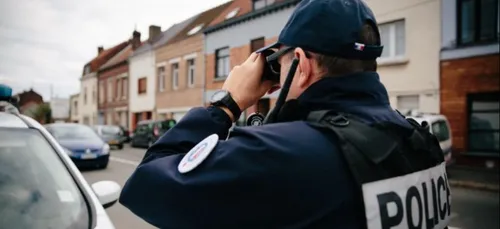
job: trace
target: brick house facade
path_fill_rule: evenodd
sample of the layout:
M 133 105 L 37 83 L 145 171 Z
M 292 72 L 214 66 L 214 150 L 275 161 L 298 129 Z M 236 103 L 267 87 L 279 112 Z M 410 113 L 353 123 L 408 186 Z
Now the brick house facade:
M 123 42 L 108 49 L 105 49 L 101 46 L 97 48 L 97 56 L 89 62 L 84 65 L 81 78 L 80 79 L 80 91 L 77 104 L 78 104 L 78 112 L 77 116 L 78 122 L 86 125 L 90 125 L 103 124 L 104 120 L 98 118 L 98 77 L 97 77 L 99 69 L 113 57 L 119 52 L 125 48 L 128 44 L 127 42 Z
M 156 62 L 157 84 L 156 110 L 159 119 L 172 118 L 178 121 L 185 115 L 188 110 L 194 107 L 203 105 L 204 76 L 204 57 L 203 48 L 204 44 L 202 30 L 230 4 L 230 2 L 218 6 L 194 16 L 186 26 L 181 30 L 166 44 L 156 50 Z
M 211 23 L 211 27 L 205 30 L 205 55 L 206 61 L 205 72 L 205 89 L 204 100 L 206 105 L 215 91 L 221 88 L 228 74 L 233 67 L 245 61 L 251 53 L 259 48 L 276 41 L 280 31 L 283 27 L 291 14 L 295 5 L 300 1 L 288 0 L 276 1 L 270 5 L 259 4 L 265 0 L 258 1 L 234 0 L 220 15 L 220 16 Z M 279 91 L 270 95 L 266 95 L 256 104 L 244 111 L 236 125 L 243 125 L 247 116 L 255 112 L 266 114 L 271 110 L 276 101 Z
M 104 124 L 111 125 L 119 125 L 129 129 L 129 113 L 128 109 L 129 93 L 129 66 L 128 59 L 132 52 L 141 45 L 140 36 L 140 32 L 134 31 L 132 39 L 128 41 L 128 45 L 107 62 L 99 69 L 98 78 L 99 91 L 98 96 L 98 107 L 100 119 L 104 120 Z
M 499 165 L 498 155 L 499 157 L 498 120 L 499 110 L 498 105 L 500 101 L 499 60 L 499 54 L 491 55 L 444 61 L 441 64 L 441 113 L 447 117 L 450 123 L 452 129 L 453 151 L 457 164 L 476 166 L 485 166 L 485 163 L 493 160 L 495 166 Z M 473 126 L 479 126 L 473 123 L 475 118 L 482 119 L 486 122 L 487 128 Z M 487 106 L 483 108 L 474 108 L 480 105 Z M 484 111 L 475 111 L 475 109 L 479 109 Z M 475 127 L 479 130 L 474 131 Z
M 479 1 L 442 0 L 442 45 L 440 69 L 440 112 L 447 117 L 451 126 L 452 150 L 457 165 L 491 168 L 499 169 L 500 165 L 499 117 L 500 113 L 500 91 L 499 48 L 498 11 L 486 10 L 491 7 L 498 7 L 498 0 L 489 2 L 493 4 L 489 6 Z M 472 6 L 484 14 L 480 17 L 471 17 L 467 13 L 466 7 Z M 468 29 L 467 24 L 476 24 L 478 29 L 474 30 Z

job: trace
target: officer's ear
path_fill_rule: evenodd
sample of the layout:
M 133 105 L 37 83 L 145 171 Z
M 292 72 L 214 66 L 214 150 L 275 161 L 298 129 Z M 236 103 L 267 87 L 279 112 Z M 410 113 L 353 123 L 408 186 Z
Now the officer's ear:
M 302 88 L 306 88 L 307 87 L 314 82 L 313 78 L 314 74 L 313 61 L 312 63 L 313 58 L 310 58 L 302 48 L 296 48 L 294 51 L 294 58 L 298 59 L 299 61 L 295 77 L 299 78 L 298 79 L 298 86 Z

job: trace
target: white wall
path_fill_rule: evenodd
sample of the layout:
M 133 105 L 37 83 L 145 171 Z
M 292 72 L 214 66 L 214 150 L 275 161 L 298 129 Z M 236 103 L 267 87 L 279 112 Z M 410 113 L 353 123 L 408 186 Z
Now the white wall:
M 147 111 L 153 111 L 155 105 L 156 81 L 155 56 L 153 51 L 148 52 L 136 56 L 130 58 L 129 72 L 130 70 L 129 79 L 129 110 L 131 113 Z M 143 77 L 147 77 L 147 94 L 138 95 L 138 79 Z
M 291 7 L 275 12 L 269 13 L 263 16 L 253 19 L 210 33 L 205 36 L 205 54 L 210 54 L 214 53 L 216 49 L 223 47 L 229 46 L 229 48 L 238 47 L 250 44 L 250 40 L 260 37 L 270 38 L 277 37 L 287 22 L 295 7 Z
M 392 107 L 397 108 L 397 104 L 398 96 L 413 95 L 419 95 L 419 110 L 426 112 L 439 112 L 439 71 L 441 40 L 441 5 L 440 0 L 371 0 L 366 2 L 372 9 L 377 19 L 378 24 L 403 19 L 405 20 L 405 55 L 397 61 L 383 61 L 379 58 L 379 64 L 378 71 L 384 84 L 388 90 Z
M 79 104 L 78 116 L 79 118 L 79 123 L 93 125 L 97 124 L 97 102 L 98 93 L 97 80 L 96 73 L 91 73 L 81 78 L 81 84 L 78 104 Z M 84 101 L 85 89 L 87 92 L 87 102 L 85 105 Z M 95 90 L 95 101 L 92 97 L 94 88 Z M 87 123 L 83 123 L 86 119 L 90 121 Z

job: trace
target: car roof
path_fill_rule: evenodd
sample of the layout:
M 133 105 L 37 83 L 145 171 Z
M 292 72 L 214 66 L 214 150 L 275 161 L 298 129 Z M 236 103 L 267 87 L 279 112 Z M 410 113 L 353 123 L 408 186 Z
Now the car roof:
M 443 115 L 429 114 L 431 115 L 423 115 L 411 116 L 407 116 L 407 118 L 411 118 L 415 120 L 420 123 L 422 123 L 422 121 L 426 121 L 429 123 L 433 123 L 437 121 L 442 120 L 447 121 L 447 118 Z
M 139 121 L 138 124 L 138 125 L 147 124 L 158 122 L 160 122 L 160 120 L 141 120 L 143 121 Z
M 17 115 L 5 112 L 0 112 L 0 127 L 13 128 L 29 128 L 29 127 L 26 122 L 25 122 Z

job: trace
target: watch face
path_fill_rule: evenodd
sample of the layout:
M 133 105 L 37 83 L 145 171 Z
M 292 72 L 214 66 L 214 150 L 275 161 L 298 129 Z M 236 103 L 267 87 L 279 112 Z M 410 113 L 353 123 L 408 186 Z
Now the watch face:
M 228 92 L 224 90 L 220 90 L 216 92 L 212 95 L 211 102 L 215 102 L 219 101 L 226 96 Z

